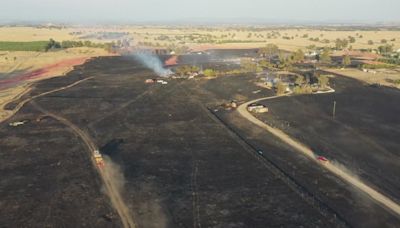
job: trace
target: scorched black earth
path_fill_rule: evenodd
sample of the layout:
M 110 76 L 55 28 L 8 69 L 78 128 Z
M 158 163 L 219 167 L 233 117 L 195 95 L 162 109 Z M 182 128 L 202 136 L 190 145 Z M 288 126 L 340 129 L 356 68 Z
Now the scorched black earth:
M 35 99 L 35 104 L 70 121 L 92 137 L 104 154 L 108 154 L 120 167 L 125 178 L 121 180 L 124 200 L 131 210 L 134 221 L 140 227 L 298 227 L 335 226 L 342 224 L 323 215 L 255 158 L 247 147 L 207 110 L 204 100 L 223 100 L 209 92 L 187 88 L 198 82 L 190 81 L 170 80 L 167 85 L 156 84 L 144 85 L 144 79 L 157 77 L 153 73 L 132 59 L 119 57 L 96 58 L 65 76 L 46 80 L 37 84 L 29 96 L 67 85 L 84 78 L 93 77 L 73 87 Z M 87 149 L 67 127 L 50 118 L 37 118 L 42 114 L 29 102 L 20 112 L 7 122 L 1 124 L 0 160 L 2 177 L 0 184 L 1 224 L 7 227 L 20 226 L 94 226 L 99 227 L 122 226 L 108 198 L 102 193 L 102 184 L 90 164 Z M 30 122 L 12 129 L 7 123 L 25 118 Z M 236 96 L 247 98 L 241 89 Z M 237 78 L 246 82 L 246 76 Z

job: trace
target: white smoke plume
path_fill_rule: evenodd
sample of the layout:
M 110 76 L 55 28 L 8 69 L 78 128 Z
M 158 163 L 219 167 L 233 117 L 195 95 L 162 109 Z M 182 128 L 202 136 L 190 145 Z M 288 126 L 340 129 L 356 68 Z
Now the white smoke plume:
M 139 61 L 147 67 L 153 70 L 158 76 L 165 77 L 173 73 L 170 69 L 167 69 L 163 67 L 163 64 L 161 60 L 154 54 L 149 51 L 143 50 L 139 50 L 134 53 L 134 55 L 135 59 Z

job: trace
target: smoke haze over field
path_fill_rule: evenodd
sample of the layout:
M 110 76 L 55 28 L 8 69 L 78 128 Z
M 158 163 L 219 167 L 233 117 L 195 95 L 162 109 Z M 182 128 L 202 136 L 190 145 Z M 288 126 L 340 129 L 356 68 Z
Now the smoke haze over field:
M 184 22 L 203 21 L 213 22 L 240 23 L 244 20 L 259 22 L 332 22 L 364 22 L 371 23 L 384 21 L 389 22 L 400 21 L 400 15 L 398 11 L 400 4 L 400 0 L 290 0 L 216 0 L 171 0 L 167 1 L 161 0 L 133 0 L 87 0 L 83 1 L 77 0 L 3 0 L 0 9 L 0 21 L 24 20 L 28 22 L 33 21 L 76 22 L 80 23 L 91 22 L 97 23 L 102 22 Z
M 163 64 L 159 58 L 159 57 L 154 54 L 151 53 L 151 52 L 143 50 L 139 50 L 134 53 L 134 58 L 143 64 L 147 67 L 153 70 L 158 76 L 165 77 L 173 73 L 172 72 L 172 71 L 163 67 Z

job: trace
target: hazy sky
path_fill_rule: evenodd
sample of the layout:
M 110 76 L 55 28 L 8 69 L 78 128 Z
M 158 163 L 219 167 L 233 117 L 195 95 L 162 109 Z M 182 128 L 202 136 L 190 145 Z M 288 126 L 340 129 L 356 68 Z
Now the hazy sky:
M 252 21 L 275 22 L 329 22 L 333 21 L 346 22 L 400 22 L 400 0 L 0 0 L 0 21 L 37 21 L 94 22 L 176 22 L 207 21 L 240 22 L 239 18 Z

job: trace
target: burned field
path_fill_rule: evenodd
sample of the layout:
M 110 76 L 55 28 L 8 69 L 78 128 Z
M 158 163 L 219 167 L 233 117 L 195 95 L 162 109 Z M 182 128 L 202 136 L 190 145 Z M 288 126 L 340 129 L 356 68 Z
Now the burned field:
M 85 225 L 100 227 L 121 226 L 118 216 L 106 196 L 102 192 L 102 184 L 90 163 L 86 147 L 66 126 L 49 117 L 43 116 L 38 107 L 66 118 L 92 137 L 103 155 L 110 156 L 122 175 L 115 176 L 115 181 L 123 186 L 123 196 L 138 227 L 322 227 L 335 227 L 349 225 L 377 226 L 384 223 L 394 227 L 400 223 L 396 218 L 372 203 L 353 193 L 350 187 L 290 150 L 287 146 L 238 117 L 234 111 L 210 112 L 209 108 L 232 99 L 245 100 L 272 95 L 271 91 L 264 89 L 257 93 L 252 93 L 258 89 L 254 84 L 252 75 L 218 78 L 211 80 L 170 80 L 167 85 L 155 84 L 144 84 L 145 79 L 155 77 L 154 73 L 132 59 L 120 57 L 96 58 L 64 76 L 39 82 L 29 96 L 67 85 L 84 78 L 93 77 L 71 88 L 40 97 L 27 104 L 11 119 L 0 125 L 0 169 L 3 176 L 0 185 L 1 224 L 9 228 L 16 225 L 47 226 Z M 257 156 L 254 147 L 260 147 L 282 170 L 275 167 Z M 315 195 L 322 205 L 315 205 L 304 197 L 305 193 Z M 11 128 L 7 123 L 21 120 L 30 120 L 23 125 Z M 267 105 L 279 112 L 277 99 L 274 107 L 270 100 Z M 300 192 L 298 184 L 305 187 Z
M 400 198 L 400 177 L 396 174 L 400 173 L 400 164 L 398 164 L 400 143 L 398 139 L 400 138 L 400 108 L 397 104 L 400 100 L 400 94 L 398 90 L 385 87 L 366 86 L 352 79 L 337 77 L 332 81 L 336 86 L 336 93 L 330 94 L 313 95 L 289 97 L 263 102 L 271 108 L 271 114 L 258 117 L 292 135 L 311 147 L 314 151 L 348 168 L 350 172 L 380 189 L 398 202 Z M 336 101 L 335 117 L 333 118 L 333 101 Z
M 269 114 L 257 114 L 256 117 L 271 125 L 281 129 L 312 148 L 318 154 L 327 157 L 332 163 L 336 164 L 374 188 L 377 189 L 398 203 L 398 153 L 398 115 L 399 111 L 397 105 L 399 91 L 382 87 L 366 86 L 354 80 L 343 77 L 336 77 L 332 82 L 337 93 L 285 97 L 262 101 L 269 109 Z M 284 170 L 318 198 L 325 202 L 348 221 L 352 226 L 377 227 L 384 225 L 390 227 L 396 227 L 400 224 L 398 218 L 371 201 L 368 197 L 319 167 L 289 147 L 274 139 L 272 135 L 253 126 L 249 126 L 242 122 L 242 117 L 231 111 L 222 115 L 234 129 L 253 145 L 261 150 L 269 151 L 262 156 Z M 332 120 L 332 109 L 333 101 L 337 102 L 336 117 Z
M 333 94 L 323 94 L 285 97 L 262 101 L 269 109 L 269 114 L 255 114 L 260 119 L 275 127 L 279 128 L 300 140 L 313 149 L 317 154 L 325 156 L 333 163 L 338 164 L 353 175 L 358 175 L 361 180 L 377 189 L 398 203 L 398 190 L 397 163 L 398 157 L 382 152 L 378 155 L 373 147 L 363 151 L 359 151 L 351 145 L 363 144 L 359 148 L 367 147 L 375 142 L 384 144 L 395 153 L 399 147 L 396 140 L 399 111 L 395 104 L 399 94 L 397 90 L 364 85 L 355 80 L 339 76 L 331 82 L 337 92 Z M 366 195 L 305 157 L 263 129 L 247 122 L 235 111 L 225 111 L 221 110 L 215 113 L 227 127 L 231 129 L 248 143 L 255 150 L 263 151 L 262 158 L 280 169 L 288 176 L 294 178 L 296 182 L 315 198 L 325 203 L 351 226 L 374 227 L 379 227 L 383 224 L 387 227 L 397 227 L 400 223 L 399 218 L 373 201 Z M 350 122 L 341 123 L 342 127 L 346 123 L 346 130 L 350 129 L 354 132 L 352 128 L 369 129 L 362 132 L 365 136 L 356 135 L 352 136 L 346 135 L 342 138 L 336 136 L 330 136 L 331 142 L 325 138 L 331 132 L 343 133 L 342 129 L 332 128 L 317 128 L 329 124 L 331 118 L 333 100 L 343 104 L 341 111 L 349 119 L 361 111 L 362 118 L 357 125 Z M 357 161 L 363 168 L 358 169 L 363 175 L 354 171 L 353 164 L 348 161 Z M 267 96 L 250 94 L 248 100 Z M 305 133 L 312 125 L 315 129 L 314 134 Z M 337 105 L 335 121 L 339 121 L 339 105 Z M 202 85 L 202 89 L 208 90 L 219 87 L 214 84 L 212 88 Z M 342 150 L 330 152 L 329 148 L 334 148 L 340 146 Z M 240 91 L 245 91 L 245 82 L 241 81 Z M 348 150 L 358 151 L 358 154 L 344 153 Z M 318 145 L 324 145 L 328 141 L 330 147 L 318 147 Z M 368 112 L 364 110 L 375 107 L 374 111 Z M 371 179 L 377 175 L 383 175 L 375 179 L 375 183 Z M 355 156 L 351 159 L 345 160 L 345 156 Z M 369 122 L 365 122 L 365 115 L 369 116 Z M 368 137 L 369 143 L 361 140 Z M 213 90 L 216 95 L 221 92 L 218 90 Z M 382 140 L 379 136 L 389 136 Z M 228 81 L 220 80 L 225 82 L 218 86 L 222 86 Z M 393 131 L 386 131 L 389 129 L 397 129 Z M 235 87 L 230 84 L 230 89 Z M 229 91 L 232 95 L 234 91 Z M 375 173 L 379 169 L 379 174 Z
M 27 106 L 13 117 L 17 119 L 31 120 L 23 126 L 12 127 L 2 123 L 0 133 L 0 152 L 1 156 L 0 167 L 1 178 L 0 185 L 0 219 L 1 227 L 37 227 L 52 226 L 56 227 L 75 226 L 121 227 L 118 216 L 109 204 L 108 200 L 101 191 L 102 185 L 91 165 L 89 157 L 82 153 L 83 147 L 79 139 L 73 136 L 70 131 L 61 124 L 50 118 L 45 117 L 30 105 Z M 42 119 L 36 123 L 36 118 Z

